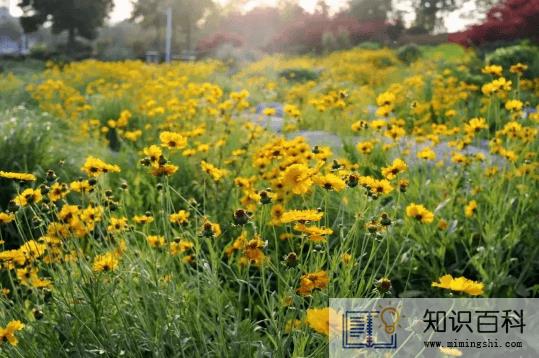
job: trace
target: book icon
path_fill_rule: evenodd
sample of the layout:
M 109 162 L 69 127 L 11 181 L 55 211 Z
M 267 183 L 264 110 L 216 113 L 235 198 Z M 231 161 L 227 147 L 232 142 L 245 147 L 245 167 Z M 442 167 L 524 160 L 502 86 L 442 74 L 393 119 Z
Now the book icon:
M 343 335 L 343 348 L 348 349 L 368 348 L 379 349 L 391 349 L 397 347 L 397 335 L 394 329 L 388 331 L 386 321 L 381 319 L 381 311 L 377 310 L 371 310 L 369 311 L 347 311 L 342 315 Z

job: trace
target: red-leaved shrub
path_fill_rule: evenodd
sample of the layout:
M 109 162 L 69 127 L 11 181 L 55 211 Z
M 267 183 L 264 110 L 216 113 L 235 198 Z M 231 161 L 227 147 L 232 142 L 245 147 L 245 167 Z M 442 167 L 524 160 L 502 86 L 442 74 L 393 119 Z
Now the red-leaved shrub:
M 466 46 L 473 45 L 480 45 L 488 42 L 501 41 L 508 41 L 520 39 L 529 39 L 539 44 L 539 0 L 506 0 L 501 3 L 491 8 L 487 14 L 486 20 L 481 24 L 472 26 L 465 31 L 449 35 L 449 41 L 458 43 Z

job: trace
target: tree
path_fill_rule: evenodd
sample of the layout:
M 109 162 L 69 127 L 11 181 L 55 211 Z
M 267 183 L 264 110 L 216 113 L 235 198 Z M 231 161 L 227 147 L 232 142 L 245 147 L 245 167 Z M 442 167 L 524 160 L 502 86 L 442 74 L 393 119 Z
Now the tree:
M 23 12 L 23 14 L 20 19 L 21 25 L 26 33 L 37 31 L 44 23 L 51 21 L 51 29 L 54 34 L 58 34 L 67 31 L 68 33 L 68 44 L 67 49 L 72 49 L 75 44 L 77 36 L 92 40 L 96 38 L 98 33 L 97 29 L 103 25 L 105 19 L 113 7 L 113 0 L 21 0 L 19 5 Z
M 350 7 L 349 14 L 360 21 L 382 20 L 386 20 L 388 15 L 392 8 L 392 0 L 351 0 L 349 7 Z
M 477 11 L 482 14 L 486 14 L 490 9 L 501 2 L 501 0 L 470 0 L 468 1 L 473 1 L 475 5 Z
M 154 27 L 157 31 L 156 45 L 162 42 L 164 36 L 165 20 L 165 11 L 168 7 L 172 7 L 173 23 L 175 30 L 183 35 L 185 39 L 183 42 L 185 50 L 193 50 L 193 32 L 197 24 L 204 16 L 213 5 L 212 0 L 138 0 L 134 5 L 134 10 L 132 16 L 132 20 L 140 23 L 144 26 Z
M 442 19 L 441 15 L 445 12 L 454 11 L 458 6 L 457 0 L 414 0 L 414 7 L 416 10 L 416 17 L 414 27 L 422 29 L 428 32 L 433 32 L 440 24 Z

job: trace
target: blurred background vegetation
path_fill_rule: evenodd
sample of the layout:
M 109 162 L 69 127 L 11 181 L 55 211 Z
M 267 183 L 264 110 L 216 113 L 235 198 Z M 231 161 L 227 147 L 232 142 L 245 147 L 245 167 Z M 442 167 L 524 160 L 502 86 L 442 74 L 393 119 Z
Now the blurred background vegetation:
M 399 47 L 411 44 L 422 45 L 434 45 L 449 42 L 476 47 L 485 54 L 498 47 L 512 45 L 524 40 L 535 45 L 539 39 L 536 20 L 539 16 L 539 0 L 350 0 L 346 1 L 320 0 L 310 10 L 298 5 L 299 1 L 285 0 L 275 1 L 273 6 L 264 5 L 265 1 L 229 0 L 135 0 L 128 8 L 118 0 L 82 0 L 75 3 L 70 0 L 1 0 L 0 5 L 0 53 L 4 70 L 14 64 L 6 62 L 6 58 L 68 61 L 92 57 L 103 60 L 144 59 L 150 54 L 153 61 L 164 60 L 166 29 L 166 9 L 172 10 L 172 59 L 187 60 L 209 57 L 230 61 L 253 60 L 266 53 L 318 54 L 352 48 L 361 45 Z M 122 21 L 110 16 L 115 6 L 124 12 Z M 400 52 L 407 62 L 412 55 L 413 47 L 406 47 Z M 18 11 L 19 17 L 11 16 Z

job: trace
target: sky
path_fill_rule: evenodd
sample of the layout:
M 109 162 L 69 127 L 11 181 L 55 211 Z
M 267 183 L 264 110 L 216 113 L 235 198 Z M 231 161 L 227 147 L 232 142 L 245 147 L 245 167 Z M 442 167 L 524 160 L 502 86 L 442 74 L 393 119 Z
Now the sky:
M 473 5 L 468 4 L 468 6 L 458 10 L 445 17 L 445 25 L 449 32 L 461 31 L 474 22 L 472 19 L 464 19 L 462 16 L 463 13 L 473 11 Z M 114 0 L 115 6 L 113 11 L 110 16 L 110 22 L 115 23 L 119 22 L 129 17 L 132 9 L 131 0 Z M 246 10 L 260 5 L 272 6 L 277 4 L 279 0 L 249 0 L 246 5 Z M 349 0 L 327 0 L 326 2 L 330 7 L 332 11 L 336 11 L 343 7 Z M 308 11 L 313 11 L 316 6 L 317 0 L 298 0 L 298 3 Z M 18 0 L 11 0 L 11 13 L 15 16 L 19 16 L 21 12 L 17 6 Z M 413 14 L 409 12 L 409 14 L 405 17 L 405 21 L 410 22 L 413 20 Z M 216 0 L 221 3 L 226 3 L 228 0 Z M 400 8 L 406 12 L 407 8 Z

